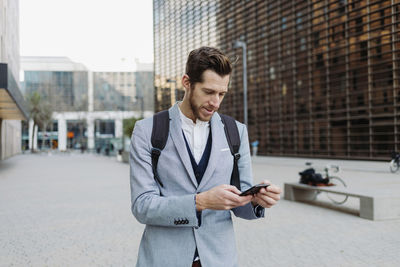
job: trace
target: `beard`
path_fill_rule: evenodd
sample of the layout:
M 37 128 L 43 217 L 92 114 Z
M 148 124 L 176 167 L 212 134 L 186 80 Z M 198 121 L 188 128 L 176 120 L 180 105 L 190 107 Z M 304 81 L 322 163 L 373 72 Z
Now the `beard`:
M 196 105 L 193 98 L 193 94 L 191 94 L 189 100 L 191 110 L 194 115 L 196 119 L 202 120 L 200 116 L 199 108 Z
M 193 93 L 191 92 L 189 96 L 189 102 L 191 110 L 196 119 L 198 119 L 202 121 L 210 121 L 210 120 L 212 116 L 206 117 L 202 116 L 202 114 L 200 112 L 201 106 L 197 106 L 194 100 Z

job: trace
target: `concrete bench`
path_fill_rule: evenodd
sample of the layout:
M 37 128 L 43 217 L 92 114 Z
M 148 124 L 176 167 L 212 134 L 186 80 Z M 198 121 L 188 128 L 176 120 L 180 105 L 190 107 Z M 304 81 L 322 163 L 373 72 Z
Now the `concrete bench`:
M 314 200 L 316 192 L 325 192 L 359 198 L 360 200 L 360 217 L 371 220 L 375 220 L 400 219 L 400 195 L 386 194 L 381 194 L 366 192 L 359 193 L 354 190 L 350 190 L 347 188 L 341 189 L 333 187 L 321 187 L 313 186 L 297 183 L 284 183 L 284 197 L 286 200 L 299 201 L 309 201 Z

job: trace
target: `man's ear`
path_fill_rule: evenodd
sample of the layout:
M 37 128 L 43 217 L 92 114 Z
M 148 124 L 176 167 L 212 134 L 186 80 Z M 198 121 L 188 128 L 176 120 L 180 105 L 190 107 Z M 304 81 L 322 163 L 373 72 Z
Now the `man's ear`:
M 186 73 L 184 76 L 183 74 L 182 80 L 182 84 L 185 89 L 188 90 L 190 89 L 190 80 L 188 75 Z

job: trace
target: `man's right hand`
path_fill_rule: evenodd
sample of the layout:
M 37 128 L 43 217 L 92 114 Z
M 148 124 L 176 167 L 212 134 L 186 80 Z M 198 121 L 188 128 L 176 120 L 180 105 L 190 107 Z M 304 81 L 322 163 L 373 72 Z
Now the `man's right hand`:
M 196 195 L 196 207 L 197 211 L 201 211 L 205 209 L 222 210 L 229 210 L 233 208 L 245 205 L 251 201 L 253 196 L 252 195 L 244 196 L 238 196 L 242 193 L 234 186 L 225 184 L 213 188 L 207 191 L 200 193 Z

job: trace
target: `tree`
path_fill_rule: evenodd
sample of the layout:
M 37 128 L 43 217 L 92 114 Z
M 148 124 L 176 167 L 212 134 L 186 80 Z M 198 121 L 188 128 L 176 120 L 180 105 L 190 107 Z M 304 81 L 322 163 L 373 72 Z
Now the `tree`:
M 131 136 L 136 122 L 142 119 L 143 118 L 139 118 L 131 117 L 133 118 L 124 119 L 123 122 L 123 132 L 125 136 L 129 137 Z
M 42 130 L 43 134 L 42 146 L 41 149 L 43 149 L 44 144 L 46 140 L 47 130 L 48 125 L 53 123 L 52 114 L 53 113 L 52 106 L 48 103 L 46 103 L 42 102 L 40 106 L 41 108 L 40 115 L 40 119 L 38 123 L 40 126 Z M 50 149 L 52 145 L 50 139 Z
M 29 111 L 30 119 L 34 120 L 33 121 L 32 141 L 33 143 L 35 132 L 35 126 L 38 125 L 39 120 L 40 122 L 41 106 L 41 97 L 39 93 L 37 92 L 33 92 L 33 93 L 27 96 L 27 100 L 29 107 Z M 34 152 L 34 146 L 32 142 L 32 144 L 31 151 Z
M 41 128 L 44 132 L 44 136 L 42 144 L 42 148 L 43 148 L 43 144 L 45 141 L 46 130 L 49 123 L 52 123 L 52 108 L 50 104 L 46 102 L 44 102 L 41 96 L 38 92 L 33 92 L 33 93 L 27 96 L 27 100 L 29 107 L 29 111 L 30 117 L 33 121 L 32 141 L 33 143 L 35 132 L 35 126 L 37 126 Z M 32 144 L 32 149 L 31 147 L 32 152 L 34 151 L 34 147 Z
M 131 117 L 133 118 L 124 119 L 123 122 L 123 130 L 124 136 L 128 137 L 129 139 L 131 136 L 136 122 L 142 119 L 143 118 L 139 118 Z M 122 141 L 123 151 L 125 148 L 125 139 L 123 136 Z
M 86 113 L 84 113 L 88 111 L 88 99 L 87 95 L 82 95 L 80 101 L 80 102 L 75 103 L 73 107 L 73 110 L 77 112 L 78 116 L 78 119 L 77 123 L 79 128 L 79 143 L 82 151 L 86 150 L 87 144 L 87 140 L 85 140 L 84 136 L 84 132 L 87 128 L 87 124 Z

